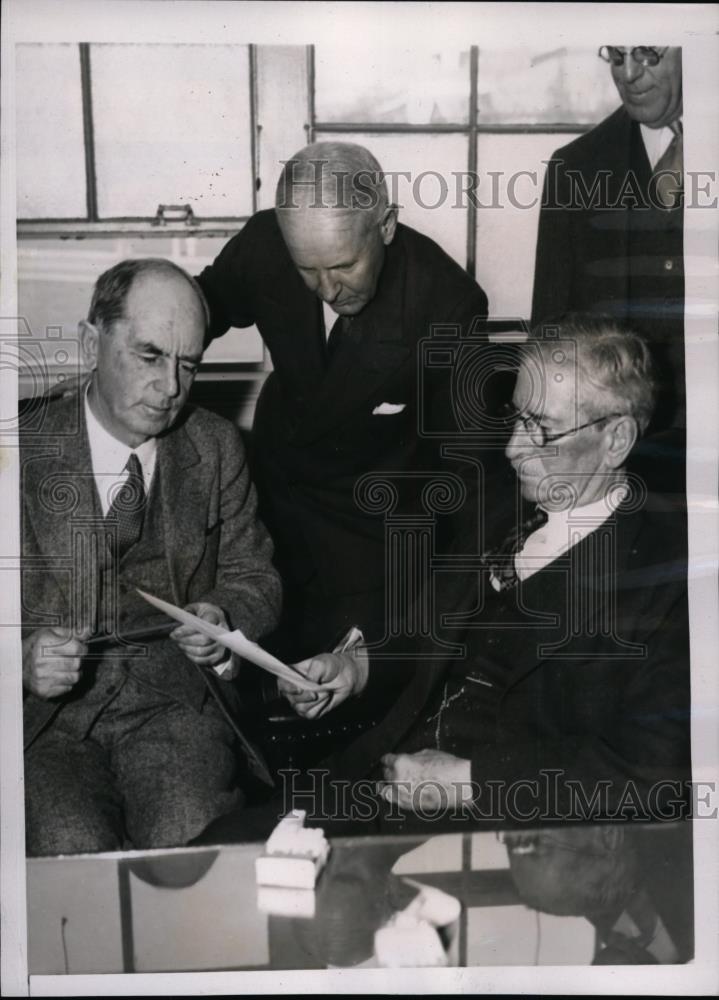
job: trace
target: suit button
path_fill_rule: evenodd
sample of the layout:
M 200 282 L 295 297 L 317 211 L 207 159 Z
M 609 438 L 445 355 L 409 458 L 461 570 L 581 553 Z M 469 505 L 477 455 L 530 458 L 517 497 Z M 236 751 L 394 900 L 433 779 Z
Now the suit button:
M 116 690 L 116 686 L 111 684 L 107 686 L 106 693 L 112 695 L 110 694 L 114 694 Z
M 665 270 L 670 271 L 672 270 L 674 266 L 674 262 L 670 259 L 666 259 L 664 262 L 664 266 Z

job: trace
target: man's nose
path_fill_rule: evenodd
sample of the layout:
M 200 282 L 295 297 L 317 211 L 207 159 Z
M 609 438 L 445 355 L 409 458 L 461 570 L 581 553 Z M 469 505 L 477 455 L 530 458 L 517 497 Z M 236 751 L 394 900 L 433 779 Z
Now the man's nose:
M 516 420 L 512 432 L 511 436 L 505 448 L 505 455 L 510 462 L 514 459 L 519 459 L 525 457 L 536 449 L 520 420 Z
M 180 382 L 178 373 L 177 364 L 173 359 L 167 358 L 163 366 L 158 380 L 160 389 L 163 395 L 168 399 L 172 399 L 178 395 L 180 387 Z
M 624 61 L 620 71 L 621 77 L 624 82 L 630 84 L 640 77 L 644 71 L 644 66 L 634 58 L 630 52 L 625 52 Z
M 318 290 L 321 298 L 328 303 L 332 303 L 338 296 L 340 289 L 340 283 L 330 272 L 324 271 L 320 271 L 318 277 Z

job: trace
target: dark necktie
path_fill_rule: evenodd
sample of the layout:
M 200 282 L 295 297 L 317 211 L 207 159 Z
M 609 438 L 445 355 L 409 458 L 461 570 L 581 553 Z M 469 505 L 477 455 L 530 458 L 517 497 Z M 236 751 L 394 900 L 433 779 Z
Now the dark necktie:
M 677 120 L 669 126 L 674 134 L 671 142 L 656 164 L 653 173 L 656 179 L 656 192 L 659 203 L 665 208 L 670 209 L 675 207 L 681 198 L 683 185 L 683 137 L 682 122 Z
M 119 560 L 139 538 L 142 530 L 146 498 L 141 464 L 134 451 L 129 457 L 124 470 L 128 472 L 126 480 L 115 495 L 106 517 L 106 522 L 116 521 L 117 526 L 118 556 Z
M 545 524 L 548 518 L 546 512 L 537 506 L 530 515 L 520 524 L 511 531 L 499 547 L 489 550 L 481 556 L 481 560 L 484 567 L 489 570 L 491 576 L 498 585 L 499 590 L 506 590 L 516 585 L 518 581 L 515 565 L 515 555 L 520 552 L 529 536 Z
M 343 316 L 339 315 L 334 323 L 327 339 L 326 350 L 328 363 L 331 360 L 342 340 L 345 332 L 347 328 L 348 318 Z

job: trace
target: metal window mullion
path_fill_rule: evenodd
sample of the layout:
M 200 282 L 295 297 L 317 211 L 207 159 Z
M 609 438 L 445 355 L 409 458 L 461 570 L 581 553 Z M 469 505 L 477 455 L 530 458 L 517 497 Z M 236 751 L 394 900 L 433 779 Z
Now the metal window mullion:
M 91 75 L 90 48 L 89 43 L 79 43 L 84 149 L 86 190 L 87 217 L 89 222 L 96 222 L 98 218 L 98 209 L 96 171 Z
M 252 201 L 252 211 L 254 215 L 258 207 L 257 198 L 258 188 L 261 176 L 259 163 L 260 151 L 259 133 L 261 126 L 258 122 L 257 67 L 257 56 L 255 44 L 248 44 L 249 83 L 250 119 L 250 134 Z
M 315 142 L 315 135 L 318 130 L 316 119 L 316 110 L 315 89 L 316 85 L 315 66 L 315 45 L 308 45 L 306 50 L 307 56 L 307 122 L 305 126 L 307 137 L 307 144 Z
M 313 132 L 321 133 L 398 134 L 469 134 L 471 126 L 467 124 L 453 123 L 364 122 L 314 122 Z M 573 133 L 580 134 L 588 131 L 595 127 L 595 123 L 489 123 L 475 125 L 474 130 L 477 134 L 549 134 Z
M 48 220 L 19 220 L 17 224 L 17 239 L 113 238 L 134 237 L 148 238 L 183 237 L 225 237 L 233 235 L 247 222 L 248 217 L 238 217 L 234 219 L 218 219 L 206 221 L 194 227 L 189 227 L 179 224 L 172 224 L 162 227 L 155 225 L 149 219 L 105 219 L 95 222 L 90 222 L 86 219 Z
M 396 122 L 334 122 L 314 122 L 314 128 L 315 132 L 340 133 L 344 132 L 357 133 L 423 134 L 467 134 L 468 126 L 461 123 L 418 123 Z
M 259 102 L 257 72 L 257 46 L 253 44 L 248 44 L 250 119 L 252 206 L 253 215 L 258 209 L 258 189 L 261 182 L 260 157 L 260 132 L 262 127 L 259 121 L 258 100 Z M 261 370 L 266 371 L 271 369 L 271 364 L 265 342 L 261 336 L 262 351 Z
M 590 131 L 597 123 L 489 123 L 488 124 L 478 125 L 476 130 L 478 134 L 505 134 L 509 135 L 536 134 L 580 134 Z
M 478 164 L 478 155 L 477 146 L 478 142 L 477 129 L 478 97 L 478 46 L 470 46 L 470 83 L 469 106 L 468 161 L 468 172 L 470 179 L 476 176 Z M 477 206 L 474 198 L 470 198 L 467 211 L 467 247 L 466 270 L 471 277 L 476 277 L 477 223 Z

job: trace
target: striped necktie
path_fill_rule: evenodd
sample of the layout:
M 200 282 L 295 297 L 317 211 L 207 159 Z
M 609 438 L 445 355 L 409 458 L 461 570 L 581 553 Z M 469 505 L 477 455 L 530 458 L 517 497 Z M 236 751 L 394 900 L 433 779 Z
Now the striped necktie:
M 117 526 L 118 560 L 122 558 L 129 549 L 139 538 L 142 530 L 146 498 L 141 464 L 136 454 L 132 452 L 129 457 L 124 470 L 128 473 L 126 480 L 117 491 L 105 519 L 107 523 L 115 522 Z
M 490 579 L 495 589 L 502 591 L 512 588 L 518 583 L 518 577 L 515 566 L 515 556 L 523 547 L 528 537 L 546 523 L 548 518 L 547 514 L 541 507 L 536 507 L 529 516 L 511 531 L 499 547 L 489 550 L 481 556 L 481 564 L 490 572 Z
M 669 126 L 673 133 L 673 137 L 669 145 L 658 161 L 653 171 L 656 187 L 657 201 L 666 209 L 674 208 L 680 202 L 683 189 L 683 130 L 681 121 L 677 120 Z

